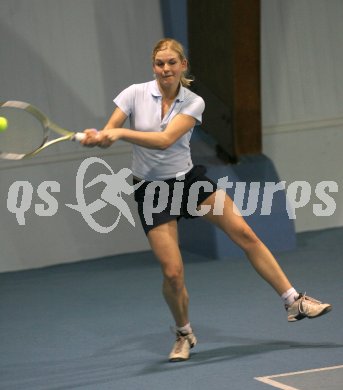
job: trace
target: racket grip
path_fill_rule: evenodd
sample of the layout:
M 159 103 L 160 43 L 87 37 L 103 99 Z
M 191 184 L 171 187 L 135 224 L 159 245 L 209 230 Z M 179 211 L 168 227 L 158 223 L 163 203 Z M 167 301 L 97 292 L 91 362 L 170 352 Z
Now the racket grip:
M 73 138 L 73 140 L 79 141 L 79 142 L 83 140 L 84 138 L 85 140 L 86 135 L 84 133 L 78 132 L 76 133 L 75 134 Z

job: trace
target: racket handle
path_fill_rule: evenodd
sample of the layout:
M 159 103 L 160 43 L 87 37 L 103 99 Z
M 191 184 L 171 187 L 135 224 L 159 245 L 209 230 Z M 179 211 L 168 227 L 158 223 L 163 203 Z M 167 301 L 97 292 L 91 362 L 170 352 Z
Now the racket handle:
M 78 132 L 76 133 L 75 134 L 73 138 L 73 140 L 79 141 L 79 142 L 83 140 L 86 136 L 84 133 Z

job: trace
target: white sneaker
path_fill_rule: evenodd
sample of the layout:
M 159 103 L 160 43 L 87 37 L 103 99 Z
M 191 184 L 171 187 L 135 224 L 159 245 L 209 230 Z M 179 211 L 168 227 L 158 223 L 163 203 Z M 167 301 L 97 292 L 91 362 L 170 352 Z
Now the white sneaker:
M 288 313 L 288 322 L 294 322 L 300 320 L 304 318 L 315 318 L 325 314 L 332 310 L 332 306 L 329 304 L 321 302 L 310 297 L 305 294 L 299 294 L 298 299 L 292 304 L 288 306 L 285 306 Z
M 181 333 L 177 331 L 176 334 L 176 341 L 171 352 L 169 356 L 169 361 L 172 362 L 178 362 L 188 360 L 190 356 L 190 349 L 194 347 L 196 345 L 197 341 L 196 337 L 195 337 L 194 333 L 184 334 Z

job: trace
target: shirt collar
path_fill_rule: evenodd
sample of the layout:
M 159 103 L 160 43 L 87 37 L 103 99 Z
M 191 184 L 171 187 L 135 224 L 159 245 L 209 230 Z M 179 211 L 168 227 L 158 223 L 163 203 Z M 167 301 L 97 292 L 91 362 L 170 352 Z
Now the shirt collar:
M 158 87 L 157 82 L 156 80 L 153 80 L 151 84 L 151 88 L 150 88 L 152 96 L 157 97 L 162 97 L 162 95 Z M 178 93 L 175 99 L 175 101 L 181 102 L 184 101 L 185 97 L 185 88 L 181 85 Z

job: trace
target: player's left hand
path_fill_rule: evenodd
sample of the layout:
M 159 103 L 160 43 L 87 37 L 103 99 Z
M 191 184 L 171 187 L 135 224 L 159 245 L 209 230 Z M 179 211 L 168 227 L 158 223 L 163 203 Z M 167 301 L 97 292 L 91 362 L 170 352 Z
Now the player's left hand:
M 113 142 L 110 138 L 107 130 L 99 131 L 95 129 L 87 129 L 82 132 L 86 135 L 85 139 L 81 142 L 84 146 L 91 147 L 98 146 L 104 148 L 106 148 L 112 145 L 114 141 Z

